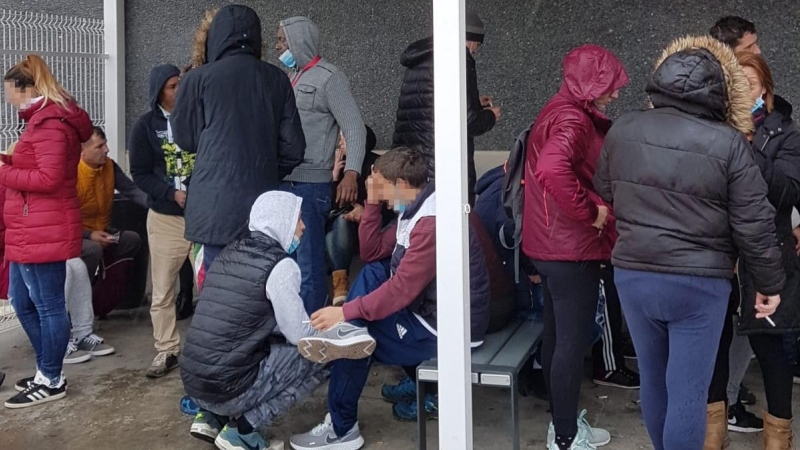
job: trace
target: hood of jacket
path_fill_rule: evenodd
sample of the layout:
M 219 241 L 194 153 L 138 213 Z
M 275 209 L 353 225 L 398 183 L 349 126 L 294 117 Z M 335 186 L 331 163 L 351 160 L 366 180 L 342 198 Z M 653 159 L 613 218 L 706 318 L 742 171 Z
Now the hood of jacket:
M 425 61 L 432 60 L 433 56 L 433 37 L 428 37 L 410 44 L 401 56 L 401 64 L 405 67 L 414 67 Z
M 55 103 L 41 99 L 40 101 L 19 112 L 20 118 L 25 121 L 34 126 L 48 119 L 58 119 L 70 126 L 75 130 L 81 143 L 88 141 L 91 137 L 93 132 L 93 125 L 87 113 L 73 100 L 69 100 L 65 108 Z
M 280 25 L 284 30 L 289 48 L 297 63 L 297 67 L 301 69 L 311 62 L 314 58 L 320 54 L 320 37 L 318 27 L 311 20 L 306 17 L 292 17 L 281 22 Z
M 562 63 L 562 84 L 560 92 L 564 96 L 573 100 L 588 110 L 597 108 L 589 108 L 590 103 L 627 85 L 630 80 L 622 63 L 612 52 L 605 48 L 597 45 L 588 44 L 576 48 L 569 52 Z
M 656 69 L 646 88 L 654 107 L 674 107 L 689 114 L 725 122 L 746 135 L 755 131 L 751 111 L 752 103 L 748 81 L 736 59 L 734 52 L 726 45 L 709 36 L 687 36 L 675 40 L 665 49 L 656 64 Z
M 254 10 L 246 6 L 240 5 L 229 5 L 220 9 L 214 16 L 209 29 L 206 44 L 206 62 L 214 62 L 231 55 L 243 53 L 252 55 L 260 59 L 262 51 L 262 31 L 260 19 Z
M 278 241 L 284 250 L 288 252 L 294 237 L 301 209 L 302 199 L 290 193 L 278 191 L 269 191 L 258 197 L 251 210 L 249 224 L 249 230 L 262 233 Z
M 154 67 L 149 74 L 149 105 L 153 111 L 158 111 L 159 98 L 162 91 L 168 80 L 173 77 L 180 76 L 180 71 L 176 66 L 169 64 L 165 64 Z

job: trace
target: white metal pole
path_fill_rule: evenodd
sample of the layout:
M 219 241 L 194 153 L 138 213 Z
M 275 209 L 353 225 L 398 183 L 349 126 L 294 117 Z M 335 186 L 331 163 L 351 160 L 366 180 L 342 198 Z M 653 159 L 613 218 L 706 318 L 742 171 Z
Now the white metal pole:
M 111 157 L 126 171 L 129 167 L 126 148 L 125 123 L 125 31 L 124 0 L 103 0 L 104 10 L 104 50 L 107 56 L 105 63 L 104 77 L 105 83 L 104 95 L 105 127 Z
M 435 133 L 437 278 L 438 304 L 439 435 L 440 448 L 448 450 L 471 450 L 473 445 L 470 334 L 467 180 L 466 81 L 465 0 L 434 0 L 433 4 Z

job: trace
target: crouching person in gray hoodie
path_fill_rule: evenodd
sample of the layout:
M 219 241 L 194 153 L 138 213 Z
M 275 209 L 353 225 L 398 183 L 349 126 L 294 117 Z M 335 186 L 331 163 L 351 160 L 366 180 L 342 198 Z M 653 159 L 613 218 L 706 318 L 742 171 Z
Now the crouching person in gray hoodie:
M 295 403 L 308 395 L 324 381 L 327 375 L 324 366 L 307 361 L 300 356 L 296 346 L 299 339 L 317 334 L 312 328 L 300 296 L 301 275 L 299 266 L 290 256 L 299 245 L 305 226 L 300 216 L 302 199 L 290 193 L 272 191 L 261 195 L 252 207 L 249 224 L 250 233 L 222 250 L 208 271 L 180 360 L 181 374 L 186 392 L 201 408 L 191 427 L 192 436 L 213 443 L 221 450 L 263 450 L 282 449 L 282 442 L 268 442 L 259 431 L 261 427 L 269 426 Z M 347 344 L 354 345 L 357 340 L 374 348 L 374 341 L 364 329 L 356 329 Z

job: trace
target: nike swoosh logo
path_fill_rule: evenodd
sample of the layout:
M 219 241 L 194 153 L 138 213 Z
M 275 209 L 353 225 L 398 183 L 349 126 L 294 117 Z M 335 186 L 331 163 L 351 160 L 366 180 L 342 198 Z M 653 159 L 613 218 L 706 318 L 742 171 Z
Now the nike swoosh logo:
M 333 436 L 333 439 L 329 433 L 325 438 L 326 444 L 328 445 L 336 443 L 339 441 L 339 438 L 335 436 Z
M 361 330 L 356 329 L 352 329 L 348 330 L 338 329 L 337 332 L 337 336 L 340 338 L 345 338 L 356 333 Z

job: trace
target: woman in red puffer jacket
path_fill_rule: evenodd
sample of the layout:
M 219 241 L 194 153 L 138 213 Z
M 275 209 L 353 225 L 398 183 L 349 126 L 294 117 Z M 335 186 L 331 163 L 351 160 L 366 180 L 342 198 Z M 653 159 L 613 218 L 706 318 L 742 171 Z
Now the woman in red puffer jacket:
M 70 335 L 70 324 L 65 304 L 66 260 L 80 256 L 82 232 L 79 201 L 76 188 L 77 170 L 82 144 L 92 136 L 92 124 L 88 116 L 59 84 L 43 60 L 35 55 L 30 55 L 5 73 L 3 81 L 7 101 L 17 109 L 26 126 L 11 156 L 5 155 L 0 161 L 0 185 L 6 189 L 3 214 L 6 230 L 5 260 L 9 262 L 9 296 L 22 326 L 32 343 L 36 353 L 37 369 L 35 376 L 17 382 L 25 390 L 4 403 L 7 408 L 23 408 L 62 398 L 66 395 L 66 381 L 62 372 L 62 366 Z
M 543 370 L 549 387 L 554 428 L 548 433 L 548 450 L 584 449 L 607 444 L 611 437 L 605 430 L 589 429 L 586 421 L 577 415 L 584 354 L 589 347 L 597 308 L 602 261 L 609 261 L 615 238 L 615 232 L 609 207 L 594 191 L 593 179 L 603 142 L 612 122 L 602 113 L 608 104 L 618 97 L 619 90 L 629 82 L 623 64 L 607 49 L 594 45 L 584 45 L 571 51 L 563 61 L 563 81 L 560 90 L 544 107 L 534 123 L 527 144 L 525 167 L 525 202 L 523 214 L 522 248 L 543 278 L 545 293 L 543 348 Z

